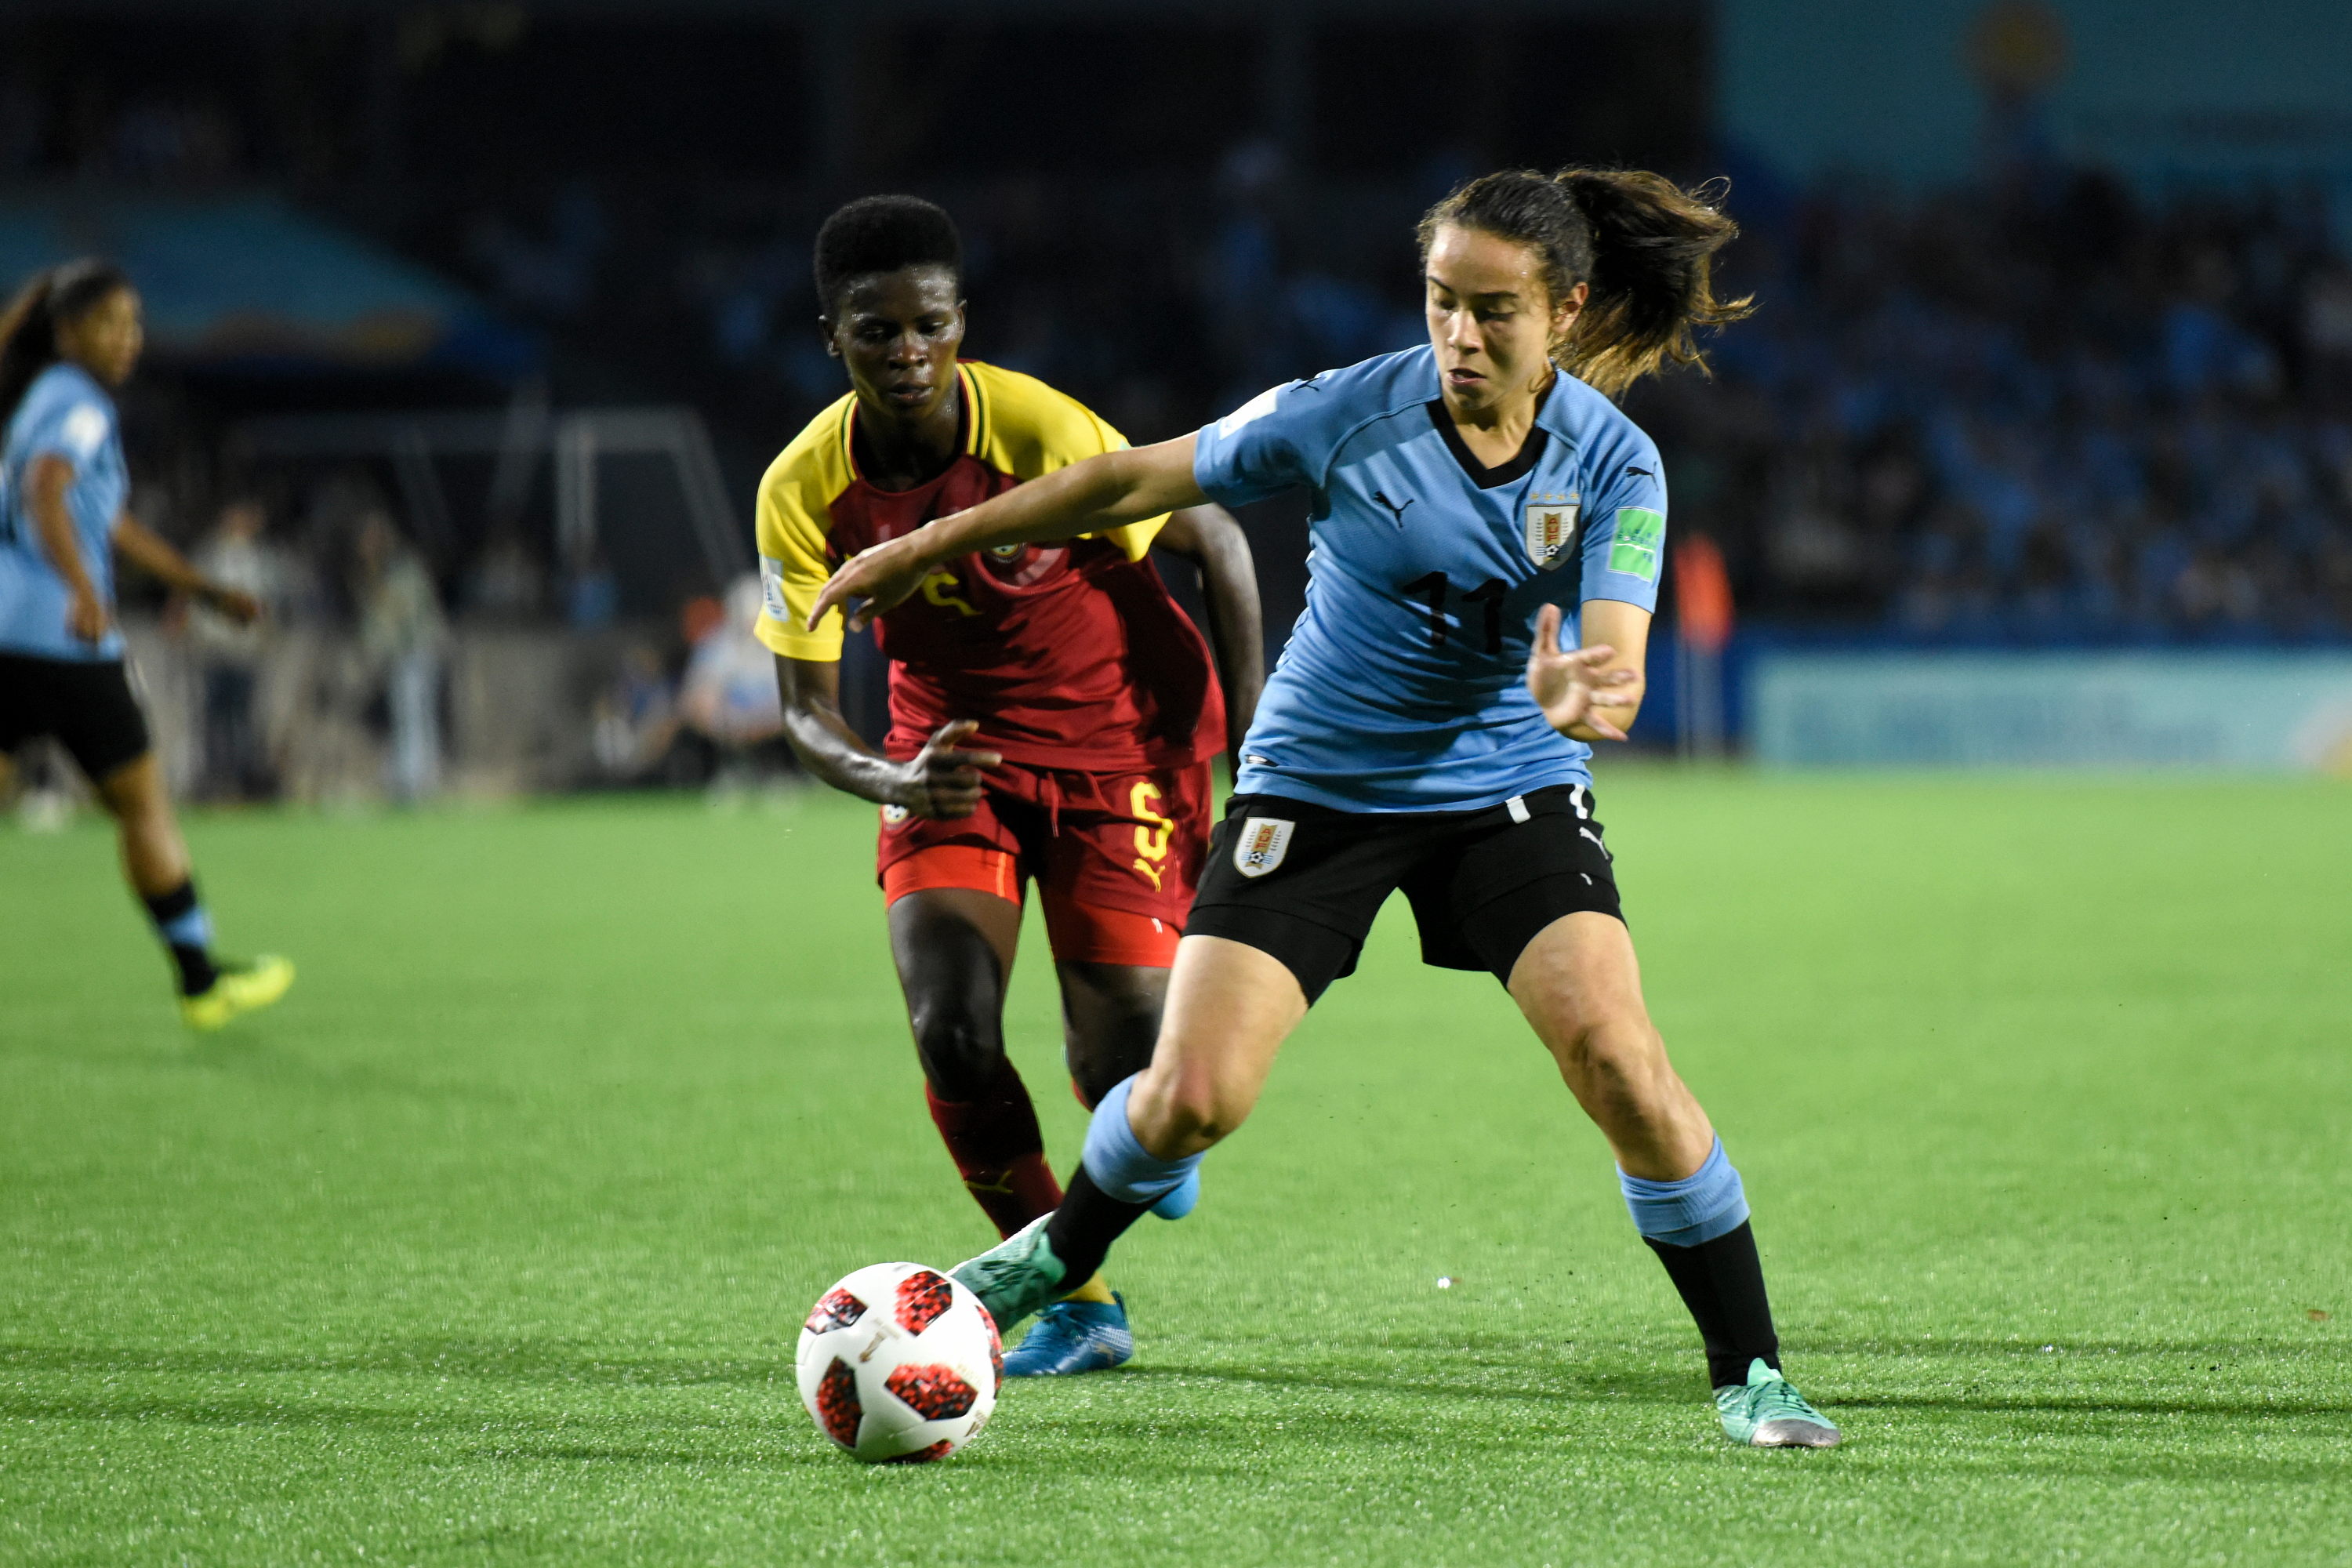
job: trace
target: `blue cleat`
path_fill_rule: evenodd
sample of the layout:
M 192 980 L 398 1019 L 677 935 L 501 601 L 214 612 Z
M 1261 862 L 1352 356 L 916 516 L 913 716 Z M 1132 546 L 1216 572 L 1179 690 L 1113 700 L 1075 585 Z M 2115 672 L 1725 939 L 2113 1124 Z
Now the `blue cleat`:
M 1183 1218 L 1192 1212 L 1199 1201 L 1201 1190 L 1198 1165 L 1186 1173 L 1181 1183 L 1165 1194 L 1150 1206 L 1150 1213 L 1161 1219 L 1171 1221 Z
M 1007 1377 L 1066 1375 L 1115 1368 L 1130 1360 L 1135 1350 L 1121 1296 L 1114 1304 L 1065 1300 L 1043 1308 L 1024 1339 L 1003 1357 L 1003 1374 Z

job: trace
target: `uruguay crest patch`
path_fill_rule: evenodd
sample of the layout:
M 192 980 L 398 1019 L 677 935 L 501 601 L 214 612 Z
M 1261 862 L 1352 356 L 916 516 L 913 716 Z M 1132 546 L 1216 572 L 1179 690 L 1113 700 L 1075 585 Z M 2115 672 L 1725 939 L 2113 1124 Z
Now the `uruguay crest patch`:
M 1580 502 L 1579 496 L 1552 494 L 1531 497 L 1525 512 L 1524 544 L 1529 561 L 1542 571 L 1555 570 L 1570 556 L 1576 533 Z
M 1295 831 L 1294 821 L 1252 816 L 1244 819 L 1236 839 L 1234 856 L 1234 868 L 1243 876 L 1254 879 L 1266 875 L 1281 866 Z

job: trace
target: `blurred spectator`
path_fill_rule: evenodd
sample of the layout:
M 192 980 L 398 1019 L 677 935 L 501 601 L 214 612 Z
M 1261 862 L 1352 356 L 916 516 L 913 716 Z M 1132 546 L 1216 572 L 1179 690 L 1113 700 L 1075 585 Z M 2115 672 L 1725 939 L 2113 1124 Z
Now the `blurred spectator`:
M 519 529 L 509 526 L 497 529 L 477 556 L 464 581 L 462 602 L 467 614 L 495 622 L 523 622 L 538 617 L 545 605 L 546 579 L 539 561 Z
M 621 670 L 595 700 L 592 751 L 599 769 L 609 781 L 625 784 L 684 782 L 665 766 L 674 756 L 679 727 L 677 697 L 656 649 L 639 640 L 625 648 Z
M 430 575 L 387 514 L 378 510 L 362 519 L 358 540 L 359 581 L 353 593 L 361 612 L 361 646 L 370 671 L 381 679 L 389 711 L 391 744 L 385 776 L 394 799 L 409 805 L 436 794 L 440 785 L 441 745 L 438 707 L 441 668 L 449 631 Z
M 602 551 L 592 543 L 573 568 L 565 585 L 565 619 L 573 631 L 586 632 L 599 630 L 611 625 L 619 614 L 619 584 Z
M 275 770 L 263 738 L 257 700 L 266 662 L 281 617 L 289 579 L 282 553 L 264 537 L 267 515 L 258 500 L 241 497 L 224 507 L 213 531 L 194 553 L 196 565 L 214 581 L 248 593 L 265 607 L 262 617 L 239 626 L 199 602 L 188 605 L 185 634 L 197 666 L 202 710 L 200 794 L 217 799 L 259 799 L 275 792 Z
M 726 596 L 724 619 L 696 644 L 683 680 L 678 705 L 685 725 L 717 749 L 720 782 L 774 775 L 791 768 L 772 653 L 756 638 L 752 629 L 761 609 L 761 590 L 758 577 L 746 574 L 730 584 Z

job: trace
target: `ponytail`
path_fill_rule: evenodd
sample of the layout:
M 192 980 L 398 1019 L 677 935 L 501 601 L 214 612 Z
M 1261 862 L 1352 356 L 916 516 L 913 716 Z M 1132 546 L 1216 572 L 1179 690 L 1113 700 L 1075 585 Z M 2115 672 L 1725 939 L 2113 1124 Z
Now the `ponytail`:
M 1717 182 L 1687 192 L 1663 176 L 1647 172 L 1566 169 L 1549 178 L 1532 171 L 1504 171 L 1478 177 L 1459 187 L 1423 216 L 1419 232 L 1424 259 L 1440 225 L 1474 228 L 1536 249 L 1551 300 L 1563 300 L 1579 282 L 1590 284 L 1588 300 L 1567 334 L 1550 347 L 1554 363 L 1612 398 L 1668 363 L 1707 368 L 1694 334 L 1699 328 L 1717 328 L 1753 312 L 1750 298 L 1719 302 L 1712 290 L 1713 255 L 1738 234 L 1737 225 L 1718 209 L 1724 187 Z
M 35 378 L 61 357 L 57 342 L 58 326 L 74 321 L 116 290 L 131 287 L 128 276 L 113 264 L 91 258 L 68 262 L 37 274 L 0 312 L 0 429 L 12 418 Z

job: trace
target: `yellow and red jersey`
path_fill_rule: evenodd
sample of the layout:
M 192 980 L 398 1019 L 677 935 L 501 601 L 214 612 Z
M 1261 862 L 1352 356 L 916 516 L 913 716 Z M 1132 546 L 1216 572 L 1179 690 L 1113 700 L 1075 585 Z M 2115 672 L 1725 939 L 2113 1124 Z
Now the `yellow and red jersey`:
M 877 625 L 882 649 L 891 661 L 889 754 L 910 757 L 940 724 L 963 718 L 979 721 L 973 744 L 1027 765 L 1108 773 L 1182 765 L 1223 749 L 1223 705 L 1204 638 L 1171 598 L 1146 555 L 1163 517 L 1051 545 L 1019 545 L 947 562 Z M 1126 447 L 1125 438 L 1082 405 L 1030 376 L 974 362 L 960 363 L 961 453 L 940 475 L 912 490 L 882 491 L 859 473 L 854 393 L 820 413 L 772 464 L 759 487 L 757 536 L 765 597 L 756 634 L 771 650 L 796 659 L 838 660 L 844 634 L 838 609 L 807 630 L 806 615 L 835 568 L 849 556 L 1086 458 Z

